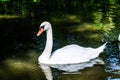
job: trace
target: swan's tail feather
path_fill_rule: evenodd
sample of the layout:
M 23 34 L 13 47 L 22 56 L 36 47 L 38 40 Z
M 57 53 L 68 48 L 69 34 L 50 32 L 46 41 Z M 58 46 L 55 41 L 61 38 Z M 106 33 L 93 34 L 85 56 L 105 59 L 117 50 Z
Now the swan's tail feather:
M 99 47 L 97 49 L 99 53 L 103 52 L 103 51 L 106 47 L 107 42 L 105 43 Z
M 97 48 L 96 49 L 94 52 L 95 53 L 91 55 L 93 56 L 90 57 L 90 59 L 98 57 L 101 52 L 103 52 L 103 51 L 105 48 L 107 43 L 104 43 L 104 44 Z

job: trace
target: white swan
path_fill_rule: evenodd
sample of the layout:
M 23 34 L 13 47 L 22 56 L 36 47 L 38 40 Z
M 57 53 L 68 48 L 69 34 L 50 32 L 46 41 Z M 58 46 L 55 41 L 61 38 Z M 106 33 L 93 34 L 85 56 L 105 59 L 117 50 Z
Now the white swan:
M 46 45 L 45 48 L 43 52 L 39 57 L 38 60 L 39 64 L 62 64 L 66 65 L 64 64 L 74 64 L 87 62 L 99 56 L 99 55 L 103 50 L 105 47 L 106 43 L 105 43 L 101 46 L 97 48 L 83 47 L 74 44 L 66 46 L 57 50 L 52 54 L 54 55 L 51 55 L 51 54 L 53 43 L 52 27 L 50 23 L 46 21 L 44 22 L 40 25 L 40 28 L 37 34 L 37 36 L 39 36 L 45 31 L 47 32 L 46 36 L 47 35 Z

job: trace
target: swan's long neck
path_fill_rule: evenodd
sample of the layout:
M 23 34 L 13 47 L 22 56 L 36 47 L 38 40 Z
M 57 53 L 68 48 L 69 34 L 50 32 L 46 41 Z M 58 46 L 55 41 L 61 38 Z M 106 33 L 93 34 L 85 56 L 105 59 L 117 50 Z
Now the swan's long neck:
M 52 28 L 50 26 L 49 30 L 45 31 L 47 32 L 46 36 L 47 36 L 46 40 L 46 44 L 45 48 L 43 52 L 46 52 L 51 53 L 53 44 L 53 37 L 52 32 Z
M 49 60 L 51 54 L 53 43 L 52 29 L 51 26 L 50 27 L 46 32 L 46 37 L 47 35 L 46 41 L 46 45 L 44 50 L 42 54 L 40 59 L 42 63 L 43 62 L 45 61 L 45 62 Z

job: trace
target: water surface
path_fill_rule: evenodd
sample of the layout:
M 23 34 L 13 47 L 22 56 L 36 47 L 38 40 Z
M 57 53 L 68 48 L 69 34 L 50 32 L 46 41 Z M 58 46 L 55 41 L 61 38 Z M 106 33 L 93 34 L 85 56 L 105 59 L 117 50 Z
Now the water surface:
M 38 60 L 37 62 L 38 57 L 42 52 L 44 48 L 46 36 L 44 32 L 44 34 L 38 38 L 35 37 L 35 35 L 37 31 L 37 28 L 35 33 L 34 29 L 33 31 L 29 30 L 27 31 L 28 28 L 20 27 L 23 26 L 18 23 L 17 22 L 14 26 L 12 23 L 13 27 L 9 28 L 11 29 L 7 34 L 5 28 L 3 28 L 2 32 L 2 37 L 3 41 L 1 41 L 2 43 L 3 49 L 1 53 L 2 55 L 0 65 L 1 63 L 0 70 L 0 79 L 3 80 L 46 80 L 46 78 L 44 74 L 38 64 Z M 52 72 L 54 80 L 120 80 L 120 68 L 118 50 L 118 46 L 116 42 L 109 42 L 108 47 L 100 56 L 105 62 L 106 63 L 105 66 L 102 66 L 96 65 L 92 67 L 81 70 L 76 73 L 67 73 L 56 69 L 52 69 Z M 93 31 L 85 31 L 79 32 L 74 28 L 80 28 L 79 25 L 74 25 L 77 27 L 71 26 L 61 27 L 61 26 L 54 24 L 56 25 L 53 24 L 53 26 L 54 42 L 53 51 L 59 48 L 69 44 L 77 44 L 86 47 L 99 47 L 102 43 L 103 45 L 102 39 L 104 36 L 103 32 Z M 30 38 L 27 38 L 25 37 L 31 34 L 33 35 L 28 37 Z M 20 30 L 19 32 L 15 33 L 13 32 L 17 30 L 17 31 Z M 26 26 L 32 27 L 28 24 Z M 16 27 L 15 25 L 17 24 L 19 25 Z M 25 42 L 28 40 L 28 42 L 28 43 Z M 29 40 L 27 39 L 30 39 L 30 42 Z

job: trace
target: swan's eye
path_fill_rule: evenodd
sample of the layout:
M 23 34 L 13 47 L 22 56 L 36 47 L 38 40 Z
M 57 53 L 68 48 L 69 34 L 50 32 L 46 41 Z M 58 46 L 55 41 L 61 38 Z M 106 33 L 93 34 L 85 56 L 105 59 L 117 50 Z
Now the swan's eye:
M 43 28 L 44 30 L 45 25 L 44 25 L 39 28 Z

